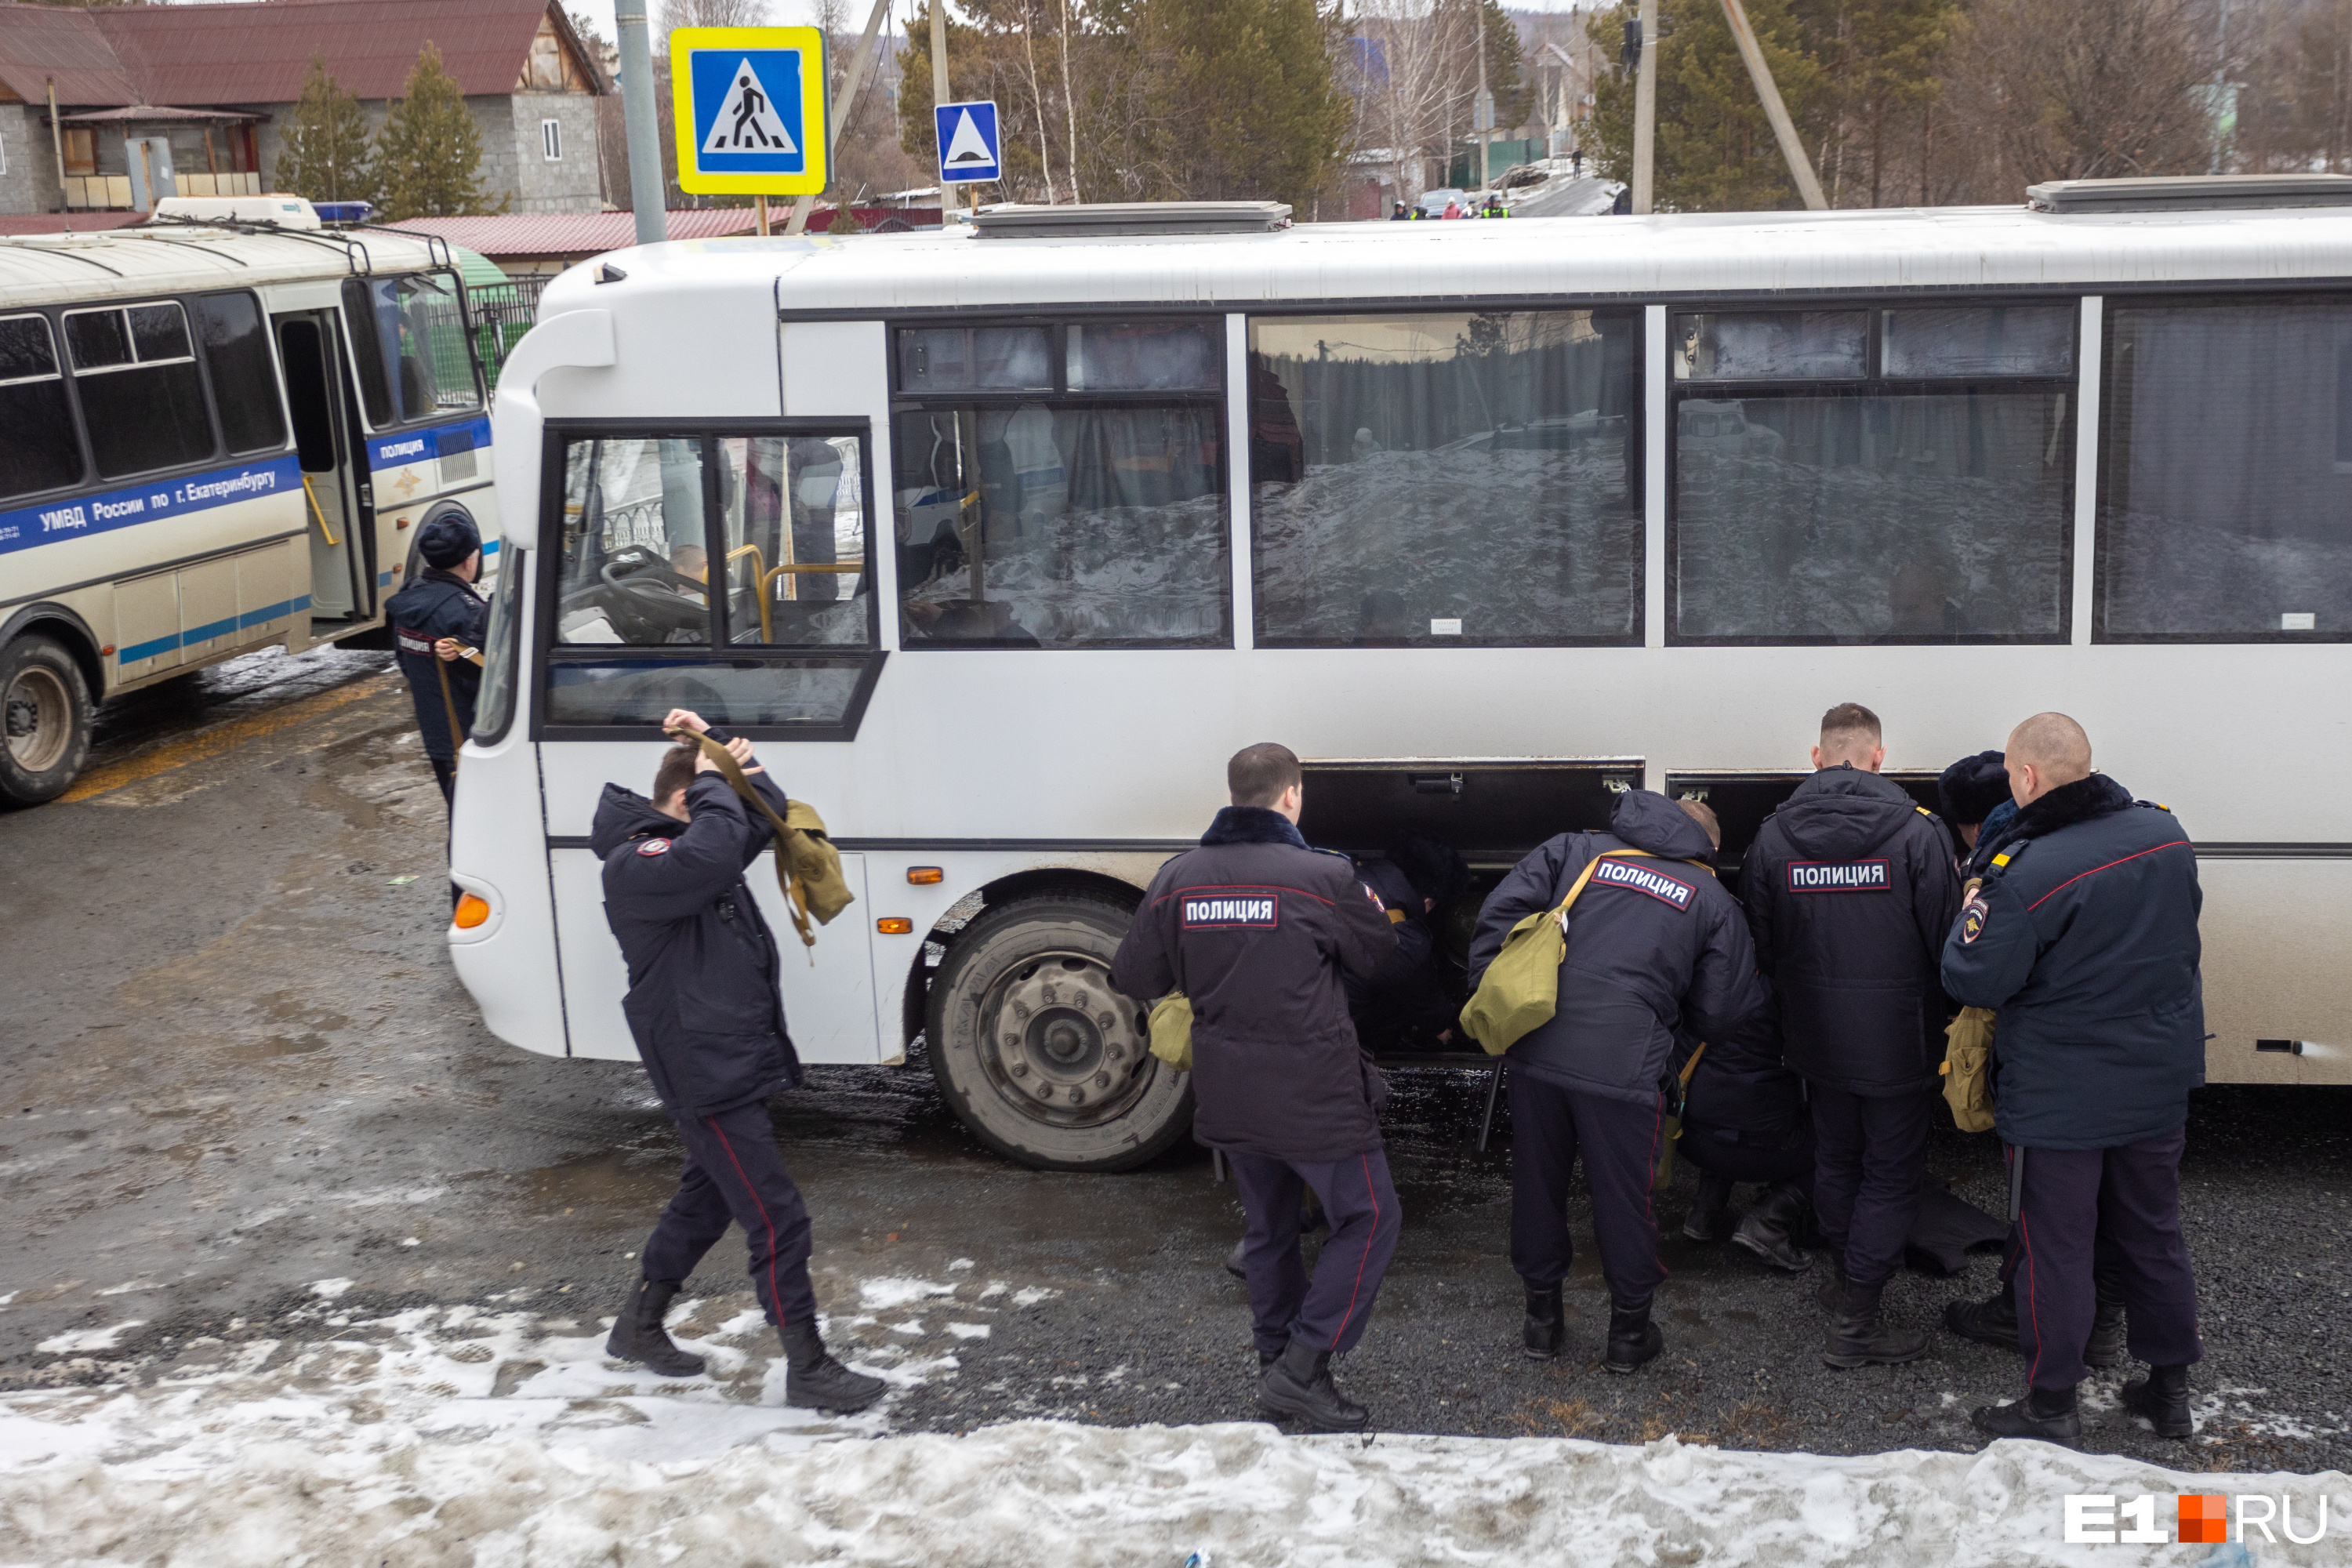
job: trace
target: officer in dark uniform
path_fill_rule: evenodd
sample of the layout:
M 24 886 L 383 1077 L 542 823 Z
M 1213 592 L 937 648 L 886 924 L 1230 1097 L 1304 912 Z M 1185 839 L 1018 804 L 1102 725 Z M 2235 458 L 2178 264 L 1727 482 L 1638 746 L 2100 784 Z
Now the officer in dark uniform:
M 1433 923 L 1437 912 L 1465 890 L 1471 876 L 1468 866 L 1457 850 L 1426 835 L 1412 832 L 1391 843 L 1385 858 L 1366 859 L 1357 867 L 1361 879 L 1382 901 L 1397 939 L 1394 949 L 1370 977 L 1344 976 L 1350 1015 L 1361 1044 L 1372 1050 L 1451 1045 L 1459 1007 Z
M 1708 1045 L 1689 1079 L 1678 1155 L 1702 1173 L 1698 1197 L 1684 1224 L 1684 1237 L 1694 1241 L 1717 1240 L 1735 1184 L 1762 1184 L 1766 1189 L 1732 1232 L 1730 1241 L 1768 1266 L 1789 1272 L 1804 1272 L 1811 1264 L 1796 1241 L 1810 1217 L 1815 1148 L 1802 1082 L 1784 1063 L 1777 1007 L 1768 1005 Z
M 1124 994 L 1145 1004 L 1181 990 L 1192 1005 L 1195 1140 L 1223 1152 L 1234 1171 L 1247 1220 L 1245 1269 L 1261 1368 L 1259 1399 L 1268 1408 L 1325 1430 L 1360 1430 L 1370 1414 L 1337 1391 L 1328 1363 L 1360 1340 L 1402 1225 L 1376 1116 L 1387 1090 L 1349 1019 L 1341 973 L 1370 976 L 1396 944 L 1384 910 L 1345 856 L 1312 851 L 1297 830 L 1304 784 L 1297 756 L 1280 744 L 1259 743 L 1238 752 L 1227 764 L 1231 805 L 1219 812 L 1197 848 L 1174 858 L 1156 876 L 1111 966 L 1112 982 Z M 1331 1227 L 1310 1281 L 1298 1249 L 1301 1197 L 1311 1187 Z
M 1833 1313 L 1824 1361 L 1832 1369 L 1911 1361 L 1927 1352 L 1926 1337 L 1887 1327 L 1881 1310 L 1882 1293 L 1897 1270 L 1922 1197 L 1926 1147 L 1949 1010 L 1937 981 L 1942 940 L 1958 911 L 1960 890 L 1949 833 L 1878 772 L 1885 755 L 1879 720 L 1868 709 L 1848 702 L 1828 711 L 1812 758 L 1817 770 L 1762 826 L 1743 867 L 1743 894 L 1759 964 L 1775 987 L 1789 1063 L 1808 1083 L 1816 1146 L 1814 1202 L 1821 1232 L 1843 1263 L 1821 1293 Z
M 1664 1277 L 1650 1191 L 1665 1110 L 1664 1093 L 1678 1026 L 1704 1039 L 1722 1037 L 1762 1005 L 1766 998 L 1737 902 L 1714 879 L 1715 839 L 1694 814 L 1652 791 L 1630 789 L 1618 799 L 1608 833 L 1563 833 L 1524 858 L 1485 901 L 1470 955 L 1474 986 L 1521 918 L 1559 906 L 1589 863 L 1595 868 L 1570 913 L 1555 1016 L 1515 1043 L 1507 1054 L 1513 1135 L 1512 1263 L 1526 1285 L 1525 1351 L 1533 1358 L 1557 1357 L 1565 1338 L 1560 1287 L 1573 1255 L 1564 1212 L 1571 1168 L 1581 1154 L 1601 1262 L 1612 1305 L 1603 1365 L 1627 1374 L 1660 1353 L 1664 1336 L 1650 1319 L 1653 1292 Z
M 2024 1400 L 1973 1411 L 1972 1424 L 1992 1436 L 2032 1436 L 2074 1447 L 2082 1436 L 2076 1394 L 2097 1309 L 2097 1276 L 2112 1279 L 2126 1310 L 2128 1351 L 2151 1372 L 2124 1385 L 2122 1403 L 2165 1436 L 2190 1436 L 2188 1367 L 2201 1358 L 2194 1279 L 2180 1226 L 2178 1177 L 2189 1091 L 2203 1083 L 2204 1037 L 2198 923 L 2202 902 L 2193 847 L 2168 811 L 2139 802 L 2092 765 L 2090 742 L 2079 725 L 2061 713 L 2029 718 L 2009 739 L 2004 756 L 2019 811 L 1989 847 L 1989 874 L 1970 882 L 1963 914 L 1941 950 L 1943 984 L 1962 1004 L 1996 1009 L 1994 1106 L 2019 1201 L 2015 1313 L 2031 1385 Z
M 453 799 L 457 758 L 451 728 L 453 716 L 458 738 L 472 728 L 481 674 L 478 665 L 460 658 L 460 647 L 478 648 L 484 641 L 489 606 L 472 586 L 479 576 L 482 556 L 478 532 L 467 519 L 451 516 L 427 522 L 418 536 L 418 550 L 425 567 L 385 604 L 397 661 L 408 683 L 425 751 L 446 802 Z M 446 674 L 454 717 L 444 703 L 438 663 Z
M 765 817 L 755 817 L 699 747 L 684 743 L 663 755 L 650 800 L 608 783 L 592 823 L 591 847 L 602 860 L 606 917 L 627 963 L 629 986 L 623 1006 L 644 1065 L 688 1152 L 677 1191 L 642 1250 L 640 1277 L 607 1342 L 608 1353 L 667 1376 L 696 1376 L 705 1365 L 668 1339 L 662 1318 L 685 1280 L 733 1220 L 746 1234 L 754 1293 L 781 1336 L 787 1363 L 786 1404 L 805 1408 L 859 1410 L 881 1396 L 883 1382 L 851 1372 L 828 1353 L 816 1327 L 816 1303 L 807 1269 L 812 1231 L 804 1205 L 780 1156 L 765 1100 L 804 1079 L 782 1016 L 777 946 L 743 879 L 744 871 L 772 841 Z M 736 739 L 727 748 L 780 817 L 787 797 L 754 761 L 750 742 Z M 709 732 L 698 714 L 677 709 L 663 727 Z

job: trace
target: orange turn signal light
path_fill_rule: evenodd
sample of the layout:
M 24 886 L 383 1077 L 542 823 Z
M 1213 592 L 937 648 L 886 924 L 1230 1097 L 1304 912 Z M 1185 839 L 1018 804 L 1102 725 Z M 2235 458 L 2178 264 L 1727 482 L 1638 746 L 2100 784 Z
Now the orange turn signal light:
M 906 918 L 882 918 L 877 920 L 876 928 L 880 934 L 910 934 L 914 929 L 913 921 Z
M 479 897 L 469 892 L 461 896 L 452 918 L 452 924 L 460 929 L 473 929 L 485 923 L 490 916 L 491 909 L 488 902 Z
M 910 885 L 936 885 L 943 881 L 943 871 L 940 867 L 909 867 L 907 871 L 907 880 Z

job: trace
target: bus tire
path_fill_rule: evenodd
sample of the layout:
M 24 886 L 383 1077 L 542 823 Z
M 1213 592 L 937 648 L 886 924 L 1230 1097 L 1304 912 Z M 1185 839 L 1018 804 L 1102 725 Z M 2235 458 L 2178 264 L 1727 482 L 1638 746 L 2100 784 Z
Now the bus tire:
M 17 637 L 0 651 L 0 802 L 22 807 L 45 803 L 66 792 L 86 761 L 90 744 L 92 705 L 84 674 L 70 652 L 53 637 L 37 633 Z
M 1128 908 L 1107 899 L 1070 893 L 1019 900 L 986 911 L 954 941 L 930 985 L 926 1024 L 930 1064 L 945 1100 L 978 1139 L 995 1152 L 1032 1168 L 1115 1173 L 1148 1163 L 1186 1135 L 1193 1120 L 1190 1075 L 1178 1073 L 1150 1055 L 1146 1009 L 1110 988 L 1107 971 L 1131 919 Z

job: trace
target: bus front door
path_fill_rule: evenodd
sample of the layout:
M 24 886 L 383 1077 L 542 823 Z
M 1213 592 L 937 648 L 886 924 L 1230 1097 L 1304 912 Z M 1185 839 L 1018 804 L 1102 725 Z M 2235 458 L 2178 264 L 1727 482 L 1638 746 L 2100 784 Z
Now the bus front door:
M 336 344 L 335 313 L 320 310 L 275 316 L 300 468 L 306 490 L 311 569 L 311 616 L 313 624 L 365 621 L 374 615 L 377 587 L 373 534 L 362 489 L 364 475 L 354 461 L 359 447 L 344 358 Z

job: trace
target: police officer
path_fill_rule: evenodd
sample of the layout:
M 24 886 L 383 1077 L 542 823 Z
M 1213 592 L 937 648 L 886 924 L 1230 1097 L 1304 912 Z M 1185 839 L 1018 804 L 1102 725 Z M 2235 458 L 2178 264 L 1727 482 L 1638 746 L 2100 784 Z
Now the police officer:
M 2178 1181 L 2189 1091 L 2203 1083 L 2199 883 L 2191 842 L 2166 810 L 2139 802 L 2093 766 L 2090 742 L 2078 723 L 2061 713 L 2042 713 L 2022 722 L 2007 742 L 2006 766 L 2019 811 L 1990 846 L 1989 874 L 1969 883 L 1964 911 L 1942 948 L 1943 985 L 1962 1004 L 1996 1009 L 1994 1110 L 2018 1200 L 2019 1261 L 2012 1286 L 2021 1346 L 2031 1363 L 2025 1399 L 1972 1412 L 1972 1424 L 1992 1436 L 2032 1436 L 2075 1447 L 2082 1433 L 2076 1397 L 2102 1271 L 2114 1279 L 2126 1309 L 2128 1348 L 2151 1372 L 2124 1385 L 2122 1402 L 2165 1436 L 2189 1436 L 2188 1367 L 2201 1358 L 2194 1280 L 2180 1226 Z
M 1364 860 L 1357 867 L 1362 882 L 1381 900 L 1397 940 L 1393 950 L 1370 977 L 1344 975 L 1349 1012 L 1360 1043 L 1375 1052 L 1424 1043 L 1440 1046 L 1451 1044 L 1461 1002 L 1453 991 L 1433 923 L 1437 913 L 1467 888 L 1471 870 L 1457 850 L 1425 834 L 1407 833 L 1391 845 L 1385 858 Z
M 1394 201 L 1390 221 L 1409 221 L 1407 204 L 1401 199 Z
M 1777 1008 L 1768 1005 L 1709 1044 L 1689 1078 L 1678 1155 L 1702 1173 L 1698 1197 L 1682 1227 L 1686 1239 L 1717 1240 L 1735 1183 L 1762 1184 L 1766 1189 L 1733 1231 L 1729 1240 L 1767 1266 L 1788 1272 L 1804 1272 L 1811 1264 L 1796 1241 L 1810 1216 L 1815 1147 L 1801 1081 L 1784 1064 Z
M 1538 1360 L 1557 1357 L 1565 1339 L 1560 1288 L 1573 1254 L 1564 1213 L 1571 1168 L 1581 1154 L 1602 1270 L 1612 1302 L 1603 1365 L 1627 1374 L 1660 1353 L 1664 1336 L 1651 1320 L 1651 1299 L 1664 1275 L 1650 1192 L 1664 1110 L 1663 1091 L 1678 1025 L 1711 1039 L 1736 1026 L 1766 1001 L 1739 908 L 1712 874 L 1716 842 L 1696 816 L 1654 792 L 1632 788 L 1619 797 L 1608 833 L 1563 833 L 1520 861 L 1483 905 L 1469 960 L 1474 986 L 1521 918 L 1560 906 L 1588 864 L 1594 869 L 1570 913 L 1555 1016 L 1512 1045 L 1507 1056 L 1513 1133 L 1511 1259 L 1526 1288 L 1525 1352 Z
M 787 1363 L 786 1404 L 800 1407 L 856 1411 L 877 1400 L 885 1384 L 848 1370 L 828 1353 L 817 1329 L 816 1304 L 807 1268 L 812 1233 L 805 1206 L 780 1156 L 765 1100 L 804 1079 L 782 1016 L 778 948 L 742 878 L 746 868 L 772 841 L 764 816 L 754 816 L 701 748 L 688 742 L 663 754 L 650 799 L 607 783 L 592 824 L 591 847 L 602 860 L 606 917 L 626 962 L 630 985 L 623 1005 L 640 1058 L 688 1152 L 678 1188 L 643 1248 L 640 1276 L 608 1339 L 607 1352 L 669 1377 L 698 1375 L 705 1363 L 672 1342 L 662 1325 L 668 1303 L 732 1219 L 746 1234 L 754 1293 L 781 1337 Z M 780 817 L 787 798 L 754 760 L 750 742 L 736 738 L 726 748 Z M 693 711 L 672 710 L 663 728 L 710 732 Z
M 1341 973 L 1370 976 L 1395 946 L 1386 912 L 1346 857 L 1312 851 L 1297 830 L 1304 784 L 1297 756 L 1280 744 L 1259 743 L 1234 754 L 1227 766 L 1230 797 L 1195 848 L 1171 859 L 1155 878 L 1111 966 L 1112 983 L 1128 997 L 1148 1001 L 1181 990 L 1192 1005 L 1195 1139 L 1223 1152 L 1234 1171 L 1247 1220 L 1245 1269 L 1260 1363 L 1259 1402 L 1321 1430 L 1360 1430 L 1370 1415 L 1335 1388 L 1328 1363 L 1360 1340 L 1402 1225 L 1376 1116 L 1387 1090 L 1349 1023 Z M 1301 1196 L 1311 1187 L 1332 1227 L 1309 1280 L 1298 1247 Z
M 452 726 L 460 738 L 472 727 L 481 673 L 478 665 L 460 658 L 460 647 L 478 647 L 484 639 L 489 607 L 474 588 L 482 562 L 479 535 L 470 521 L 461 516 L 445 516 L 426 523 L 418 536 L 418 551 L 425 567 L 386 602 L 386 617 L 392 628 L 397 662 L 408 683 L 425 751 L 446 801 L 452 801 L 457 761 Z M 442 679 L 436 664 L 443 665 L 455 713 L 443 702 Z
M 1842 1262 L 1820 1294 L 1833 1314 L 1823 1361 L 1833 1369 L 1907 1362 L 1926 1353 L 1927 1339 L 1886 1325 L 1880 1298 L 1898 1268 L 1921 1199 L 1926 1148 L 1948 1009 L 1937 982 L 1942 940 L 1958 912 L 1961 895 L 1948 833 L 1897 786 L 1878 775 L 1885 755 L 1880 721 L 1867 708 L 1846 702 L 1825 713 L 1812 759 L 1816 770 L 1763 825 L 1743 867 L 1743 896 L 1760 967 L 1775 987 L 1788 1062 L 1807 1081 L 1816 1144 L 1814 1203 L 1822 1235 Z

